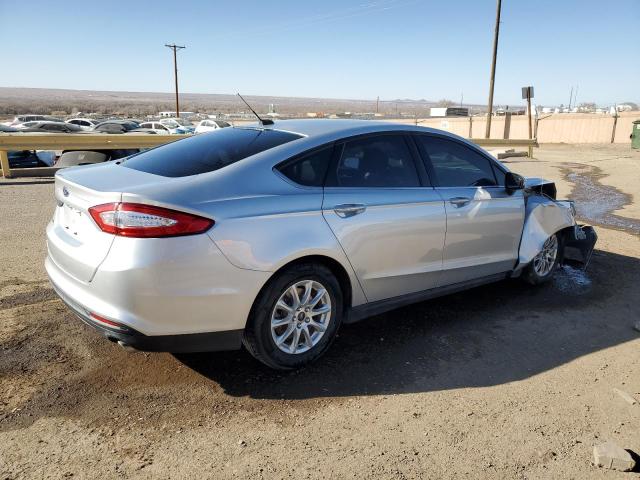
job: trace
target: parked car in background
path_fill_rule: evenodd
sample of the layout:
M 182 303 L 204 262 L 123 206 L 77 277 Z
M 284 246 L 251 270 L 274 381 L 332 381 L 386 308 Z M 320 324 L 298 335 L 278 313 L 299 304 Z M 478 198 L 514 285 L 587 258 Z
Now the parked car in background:
M 97 125 L 102 122 L 100 120 L 85 118 L 74 118 L 66 121 L 66 123 L 72 124 L 78 126 L 83 130 L 88 131 L 93 129 Z
M 9 165 L 11 169 L 18 168 L 49 167 L 54 166 L 55 156 L 55 152 L 40 152 L 25 150 L 23 151 L 9 151 L 8 154 Z
M 189 133 L 187 129 L 183 127 L 177 122 L 173 119 L 163 119 L 156 122 L 167 128 L 170 134 L 185 134 Z
M 408 304 L 518 276 L 532 286 L 550 281 L 567 250 L 577 249 L 587 263 L 597 238 L 592 228 L 577 225 L 572 202 L 556 200 L 554 183 L 538 180 L 528 183 L 475 144 L 445 131 L 378 121 L 330 120 L 289 120 L 266 126 L 232 127 L 157 147 L 122 161 L 60 171 L 55 178 L 55 213 L 47 228 L 48 256 L 44 265 L 57 293 L 80 318 L 119 344 L 146 350 L 179 352 L 236 349 L 243 344 L 252 355 L 272 368 L 296 369 L 318 358 L 329 348 L 341 325 Z
M 100 123 L 94 127 L 92 131 L 104 133 L 110 133 L 119 134 L 128 132 L 136 129 L 140 127 L 139 123 L 131 120 L 108 120 Z
M 19 115 L 15 117 L 13 121 L 4 123 L 6 124 L 4 125 L 15 126 L 22 124 L 26 122 L 41 121 L 50 121 L 63 122 L 63 120 L 52 116 L 47 115 L 29 114 L 24 115 Z
M 27 133 L 77 133 L 83 131 L 81 127 L 63 122 L 43 121 L 39 121 L 26 128 L 22 128 L 21 131 Z
M 7 151 L 10 168 L 49 167 L 54 165 L 56 154 L 54 151 L 35 151 L 26 150 L 22 151 Z M 21 130 L 4 124 L 0 124 L 0 134 L 9 133 L 20 133 Z
M 150 130 L 157 134 L 164 134 L 168 135 L 172 133 L 169 127 L 164 126 L 161 122 L 144 122 L 140 124 L 140 129 Z
M 232 126 L 228 122 L 220 120 L 212 120 L 203 120 L 196 126 L 195 131 L 196 134 L 217 130 L 222 128 L 226 128 Z
M 30 121 L 14 125 L 12 128 L 14 128 L 18 131 L 21 131 L 32 127 L 35 126 L 41 122 L 42 122 L 42 120 L 39 120 L 35 121 Z
M 86 165 L 121 159 L 139 152 L 139 149 L 113 149 L 111 150 L 75 151 L 63 151 L 62 154 L 56 163 L 56 167 L 66 167 Z
M 172 129 L 181 129 L 181 132 L 176 132 L 174 133 L 191 134 L 195 132 L 195 128 L 191 122 L 187 120 L 180 118 L 165 118 L 158 121 L 165 126 Z

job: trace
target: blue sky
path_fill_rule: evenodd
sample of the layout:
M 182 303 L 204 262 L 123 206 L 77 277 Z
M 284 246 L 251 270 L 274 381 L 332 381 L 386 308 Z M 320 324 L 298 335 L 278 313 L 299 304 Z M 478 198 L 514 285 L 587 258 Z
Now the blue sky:
M 173 87 L 171 52 L 162 45 L 175 42 L 189 47 L 179 53 L 180 87 L 184 92 L 321 97 L 369 99 L 423 98 L 433 100 L 447 98 L 458 101 L 463 92 L 465 102 L 486 103 L 496 0 L 385 0 L 261 1 L 235 0 L 217 1 L 183 0 L 69 2 L 0 0 L 0 38 L 4 68 L 0 69 L 0 86 L 171 92 Z M 571 85 L 579 85 L 578 100 L 605 104 L 624 101 L 640 101 L 640 0 L 503 0 L 495 99 L 498 104 L 521 104 L 520 86 L 534 84 L 537 104 L 568 104 Z

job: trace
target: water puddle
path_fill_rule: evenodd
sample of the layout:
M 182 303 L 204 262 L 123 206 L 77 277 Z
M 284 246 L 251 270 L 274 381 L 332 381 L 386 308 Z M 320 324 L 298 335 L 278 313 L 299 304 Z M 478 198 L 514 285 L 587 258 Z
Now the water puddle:
M 553 278 L 553 283 L 554 287 L 564 293 L 572 295 L 580 295 L 589 291 L 591 286 L 591 280 L 583 269 L 574 267 L 570 265 L 566 264 L 557 270 Z
M 570 197 L 575 203 L 577 217 L 592 224 L 626 231 L 630 233 L 640 234 L 640 220 L 624 217 L 612 213 L 631 202 L 631 197 L 613 187 L 601 184 L 599 179 L 605 176 L 598 167 L 579 164 L 573 164 L 567 169 L 563 169 L 566 179 L 574 184 Z

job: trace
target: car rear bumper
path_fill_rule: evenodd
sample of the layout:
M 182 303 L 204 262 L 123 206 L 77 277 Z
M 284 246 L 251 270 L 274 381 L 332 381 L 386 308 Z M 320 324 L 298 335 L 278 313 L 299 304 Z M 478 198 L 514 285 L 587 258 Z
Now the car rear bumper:
M 243 329 L 214 332 L 210 332 L 191 334 L 147 336 L 129 327 L 122 325 L 116 328 L 103 325 L 91 317 L 89 311 L 74 301 L 52 283 L 54 289 L 61 299 L 76 315 L 82 321 L 96 330 L 110 340 L 118 343 L 124 347 L 129 347 L 143 351 L 183 353 L 192 352 L 237 350 L 241 347 Z
M 109 338 L 142 350 L 181 352 L 223 350 L 237 348 L 254 300 L 271 273 L 236 268 L 226 259 L 207 235 L 196 235 L 179 239 L 116 239 L 113 247 L 90 281 L 81 281 L 56 262 L 56 249 L 49 249 L 45 267 L 50 280 L 59 296 L 82 320 L 103 332 Z M 96 322 L 94 317 L 105 319 L 105 322 Z M 104 326 L 114 322 L 118 327 Z

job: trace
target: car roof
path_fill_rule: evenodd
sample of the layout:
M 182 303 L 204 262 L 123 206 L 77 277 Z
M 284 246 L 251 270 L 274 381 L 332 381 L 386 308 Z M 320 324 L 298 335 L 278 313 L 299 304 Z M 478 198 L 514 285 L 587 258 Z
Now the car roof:
M 134 123 L 138 123 L 138 122 L 134 120 L 120 119 L 111 119 L 109 120 L 105 120 L 100 122 L 99 125 L 108 124 L 123 124 Z
M 56 125 L 65 124 L 67 123 L 63 121 L 45 120 L 35 120 L 37 121 L 25 122 L 26 123 L 33 123 L 39 125 L 51 125 L 55 124 Z
M 256 123 L 238 126 L 234 128 L 261 128 L 277 130 L 293 133 L 307 137 L 335 137 L 336 139 L 353 135 L 389 131 L 408 131 L 429 132 L 447 135 L 452 135 L 445 131 L 395 122 L 376 120 L 327 119 L 297 119 L 295 120 L 276 120 L 273 126 L 263 127 Z

